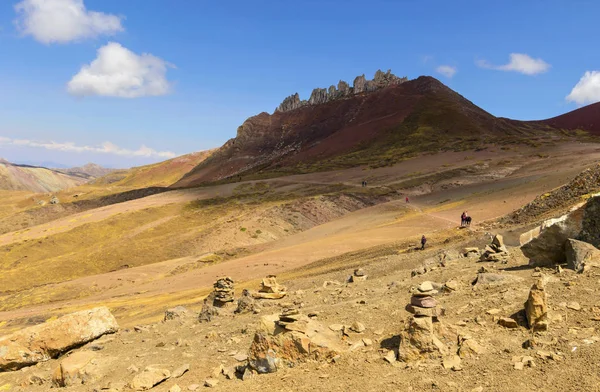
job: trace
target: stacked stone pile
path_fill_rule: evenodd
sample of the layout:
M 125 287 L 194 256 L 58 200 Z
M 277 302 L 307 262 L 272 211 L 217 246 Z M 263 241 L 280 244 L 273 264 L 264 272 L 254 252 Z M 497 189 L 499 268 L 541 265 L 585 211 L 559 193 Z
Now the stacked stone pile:
M 213 305 L 217 307 L 222 307 L 234 301 L 234 281 L 229 277 L 224 277 L 226 278 L 221 278 L 216 281 L 213 286 L 214 288 L 214 298 Z
M 415 291 L 412 296 L 409 305 L 405 308 L 414 315 L 409 319 L 407 329 L 401 333 L 400 338 L 401 338 L 398 353 L 398 359 L 405 362 L 417 361 L 426 358 L 438 358 L 448 354 L 448 347 L 434 334 L 434 321 L 438 322 L 437 302 L 433 296 L 439 292 L 433 288 L 432 282 L 423 282 Z
M 410 304 L 406 305 L 406 310 L 417 317 L 433 317 L 437 318 L 438 316 L 437 302 L 433 296 L 439 292 L 434 288 L 431 282 L 427 281 L 420 284 L 411 297 Z
M 502 235 L 495 235 L 491 244 L 486 246 L 484 252 L 480 257 L 480 261 L 485 262 L 500 262 L 505 263 L 509 261 L 510 254 L 507 248 L 504 243 Z

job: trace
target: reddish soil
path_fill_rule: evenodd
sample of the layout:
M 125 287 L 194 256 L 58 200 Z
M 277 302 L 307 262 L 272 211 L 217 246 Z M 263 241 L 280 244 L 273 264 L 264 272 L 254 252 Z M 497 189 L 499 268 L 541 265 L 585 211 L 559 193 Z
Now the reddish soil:
M 595 135 L 600 135 L 600 102 L 599 102 L 575 110 L 553 118 L 541 121 L 539 122 L 556 128 L 571 130 L 575 130 L 578 129 L 585 130 Z

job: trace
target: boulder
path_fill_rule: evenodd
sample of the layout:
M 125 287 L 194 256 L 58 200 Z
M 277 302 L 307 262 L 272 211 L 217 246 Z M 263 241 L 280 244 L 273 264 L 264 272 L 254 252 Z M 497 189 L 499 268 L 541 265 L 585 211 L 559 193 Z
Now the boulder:
M 237 306 L 236 310 L 233 312 L 237 314 L 253 312 L 257 309 L 256 301 L 250 296 L 249 290 L 244 290 L 241 297 L 238 299 Z
M 536 330 L 548 330 L 548 317 L 547 296 L 545 290 L 543 279 L 538 279 L 531 288 L 528 299 L 525 304 L 525 310 L 529 328 Z
M 119 328 L 115 318 L 106 307 L 99 307 L 89 310 L 81 311 L 63 316 L 55 320 L 21 330 L 9 335 L 0 338 L 0 371 L 14 370 L 54 358 L 71 349 L 89 342 L 105 334 L 116 332 Z
M 169 379 L 171 375 L 169 371 L 165 369 L 156 368 L 151 366 L 144 368 L 144 371 L 135 376 L 129 385 L 132 390 L 139 391 L 143 391 L 148 390 L 168 379 Z
M 600 230 L 600 196 L 596 194 L 589 198 L 587 202 L 572 209 L 569 213 L 558 218 L 545 221 L 542 225 L 521 236 L 523 254 L 530 259 L 530 264 L 536 266 L 550 266 L 566 262 L 566 246 L 569 239 L 573 239 L 586 242 L 596 247 L 600 246 L 600 238 L 597 234 Z
M 264 327 L 255 334 L 248 356 L 249 367 L 259 373 L 270 373 L 275 372 L 283 366 L 289 367 L 310 360 L 328 360 L 338 355 L 343 351 L 339 333 L 335 333 L 320 323 L 296 312 L 287 311 L 281 314 L 272 328 Z M 262 317 L 261 322 L 268 323 L 268 318 Z M 267 330 L 273 333 L 265 332 Z
M 65 387 L 83 384 L 88 384 L 94 382 L 97 377 L 95 373 L 95 367 L 92 361 L 95 357 L 94 353 L 87 351 L 81 351 L 79 352 L 75 352 L 61 361 L 59 365 L 55 370 L 53 376 L 53 385 L 59 387 Z
M 178 318 L 186 317 L 189 313 L 187 309 L 185 307 L 181 306 L 177 306 L 177 307 L 169 309 L 165 310 L 164 321 L 171 320 Z
M 572 239 L 568 239 L 566 245 L 565 254 L 568 267 L 578 272 L 583 272 L 586 267 L 600 266 L 600 250 L 593 245 L 585 242 Z

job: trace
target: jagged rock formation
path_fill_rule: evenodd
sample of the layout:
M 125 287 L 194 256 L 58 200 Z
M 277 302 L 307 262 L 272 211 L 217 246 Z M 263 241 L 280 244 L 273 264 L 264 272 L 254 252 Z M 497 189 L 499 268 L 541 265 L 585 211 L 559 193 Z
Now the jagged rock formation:
M 285 112 L 297 109 L 307 105 L 319 105 L 330 101 L 347 98 L 354 95 L 373 92 L 386 87 L 403 83 L 409 80 L 405 77 L 398 77 L 391 73 L 391 69 L 385 72 L 378 70 L 375 75 L 373 80 L 367 80 L 364 74 L 356 77 L 354 80 L 352 89 L 347 82 L 340 80 L 337 87 L 332 85 L 328 88 L 314 88 L 308 101 L 304 100 L 300 100 L 299 94 L 296 93 L 285 98 L 275 111 L 278 112 Z

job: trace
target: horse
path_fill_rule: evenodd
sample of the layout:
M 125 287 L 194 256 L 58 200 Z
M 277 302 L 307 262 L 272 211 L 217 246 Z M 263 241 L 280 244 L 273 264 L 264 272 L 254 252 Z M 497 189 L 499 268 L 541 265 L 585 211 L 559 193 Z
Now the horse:
M 461 225 L 464 226 L 470 226 L 472 219 L 470 216 L 466 216 L 463 221 Z

